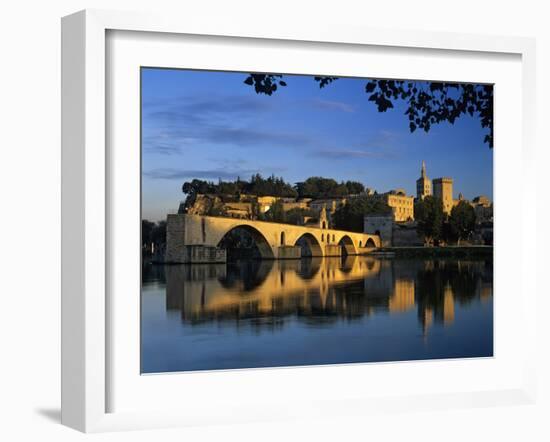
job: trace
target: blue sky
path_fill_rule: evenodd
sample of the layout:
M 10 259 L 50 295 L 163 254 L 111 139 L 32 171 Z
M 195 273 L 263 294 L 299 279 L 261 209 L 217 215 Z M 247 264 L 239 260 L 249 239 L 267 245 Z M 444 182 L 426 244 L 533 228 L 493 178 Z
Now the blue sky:
M 182 184 L 195 178 L 214 181 L 250 178 L 253 173 L 281 176 L 288 182 L 294 183 L 312 176 L 322 176 L 342 180 L 354 180 L 382 192 L 402 187 L 411 195 L 415 195 L 415 182 L 420 173 L 421 161 L 425 159 L 429 178 L 449 176 L 454 178 L 454 196 L 461 192 L 469 199 L 482 194 L 492 198 L 493 157 L 491 149 L 483 141 L 486 130 L 481 128 L 477 117 L 463 116 L 452 125 L 447 123 L 436 124 L 428 133 L 420 131 L 410 134 L 404 103 L 396 102 L 394 108 L 380 114 L 365 92 L 366 79 L 342 78 L 321 89 L 311 76 L 285 76 L 287 87 L 280 88 L 271 96 L 257 95 L 253 88 L 244 84 L 247 73 L 235 73 L 168 69 L 142 68 L 142 217 L 155 221 L 165 219 L 167 213 L 174 213 L 185 196 L 181 191 Z

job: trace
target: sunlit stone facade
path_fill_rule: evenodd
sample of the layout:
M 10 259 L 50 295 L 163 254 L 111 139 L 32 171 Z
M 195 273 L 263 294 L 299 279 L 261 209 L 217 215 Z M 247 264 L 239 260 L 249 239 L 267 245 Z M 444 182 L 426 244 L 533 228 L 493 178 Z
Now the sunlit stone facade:
M 417 197 L 419 200 L 423 199 L 427 196 L 432 195 L 432 182 L 428 177 L 426 173 L 426 168 L 425 163 L 423 160 L 421 171 L 421 177 L 416 181 Z
M 448 177 L 441 177 L 433 180 L 433 193 L 434 197 L 438 198 L 442 201 L 443 205 L 443 209 L 446 214 L 450 214 L 451 211 L 454 205 L 453 196 L 453 179 Z

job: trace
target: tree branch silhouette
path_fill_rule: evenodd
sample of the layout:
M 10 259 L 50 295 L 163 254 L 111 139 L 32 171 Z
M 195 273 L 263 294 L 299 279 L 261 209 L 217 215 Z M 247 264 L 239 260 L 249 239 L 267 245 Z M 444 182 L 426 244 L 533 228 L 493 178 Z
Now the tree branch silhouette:
M 364 90 L 369 95 L 368 100 L 376 104 L 378 112 L 385 112 L 389 109 L 394 108 L 394 102 L 400 100 L 406 103 L 407 107 L 405 113 L 408 119 L 410 133 L 415 132 L 418 128 L 428 133 L 432 126 L 445 121 L 451 124 L 464 115 L 479 115 L 481 127 L 489 130 L 483 140 L 493 149 L 493 85 L 462 83 L 400 80 L 368 79 Z M 248 76 L 243 82 L 249 86 L 253 86 L 257 94 L 265 94 L 270 96 L 281 86 L 287 86 L 282 74 L 261 74 L 255 73 Z M 314 80 L 319 83 L 319 87 L 323 88 L 336 81 L 339 77 L 321 76 L 315 76 Z

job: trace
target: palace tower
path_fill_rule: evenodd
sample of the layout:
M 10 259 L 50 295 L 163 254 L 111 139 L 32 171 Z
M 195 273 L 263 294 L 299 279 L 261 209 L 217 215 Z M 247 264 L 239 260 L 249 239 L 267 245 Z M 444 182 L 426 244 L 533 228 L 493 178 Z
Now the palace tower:
M 432 184 L 431 180 L 427 177 L 426 170 L 425 162 L 423 160 L 422 162 L 421 177 L 416 181 L 417 189 L 417 200 L 421 200 L 425 198 L 423 197 L 432 195 Z

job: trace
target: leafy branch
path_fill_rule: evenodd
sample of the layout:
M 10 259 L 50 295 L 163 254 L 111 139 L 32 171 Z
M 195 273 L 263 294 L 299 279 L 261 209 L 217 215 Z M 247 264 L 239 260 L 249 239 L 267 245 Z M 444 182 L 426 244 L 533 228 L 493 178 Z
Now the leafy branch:
M 493 86 L 464 83 L 374 79 L 369 79 L 365 87 L 365 92 L 369 95 L 368 100 L 376 105 L 379 112 L 385 112 L 389 109 L 394 108 L 394 103 L 398 100 L 404 101 L 407 106 L 405 112 L 409 122 L 409 129 L 411 133 L 419 129 L 429 132 L 432 126 L 446 121 L 452 124 L 459 118 L 467 114 L 471 116 L 479 115 L 481 127 L 488 130 L 483 141 L 493 148 Z M 282 74 L 250 74 L 243 82 L 250 86 L 254 86 L 256 93 L 270 96 L 277 90 L 278 86 L 287 86 Z M 339 77 L 317 76 L 313 79 L 323 88 L 336 81 Z

